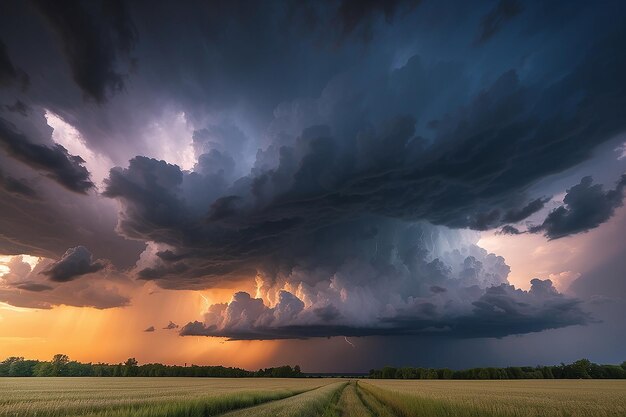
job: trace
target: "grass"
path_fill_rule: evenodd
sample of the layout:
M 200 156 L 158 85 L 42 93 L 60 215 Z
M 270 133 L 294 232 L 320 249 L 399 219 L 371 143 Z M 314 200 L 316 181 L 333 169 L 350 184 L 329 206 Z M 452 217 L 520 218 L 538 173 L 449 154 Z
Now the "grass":
M 404 417 L 414 416 L 451 417 L 557 417 L 626 417 L 626 380 L 546 380 L 494 381 L 434 381 L 372 380 L 360 384 L 365 391 L 392 409 L 396 415 Z
M 626 417 L 626 381 L 620 380 L 429 381 L 425 380 L 382 380 L 338 381 L 333 379 L 157 378 L 0 378 L 0 417 L 57 417 L 66 416 L 89 417 L 202 417 L 218 415 L 232 417 L 414 417 Z

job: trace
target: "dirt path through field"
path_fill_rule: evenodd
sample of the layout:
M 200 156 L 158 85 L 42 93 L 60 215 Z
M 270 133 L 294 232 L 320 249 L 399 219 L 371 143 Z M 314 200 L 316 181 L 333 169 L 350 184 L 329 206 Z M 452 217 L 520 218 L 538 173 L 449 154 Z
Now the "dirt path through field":
M 396 417 L 396 415 L 384 404 L 368 392 L 361 388 L 358 381 L 351 381 L 343 390 L 337 405 L 337 409 L 339 416 L 344 417 Z
M 346 384 L 345 382 L 339 382 L 330 384 L 283 399 L 269 402 L 264 404 L 243 409 L 227 413 L 222 415 L 224 417 L 288 417 L 295 416 L 304 417 L 333 416 L 334 414 L 332 409 L 341 391 Z
M 341 417 L 374 417 L 374 415 L 365 405 L 357 393 L 357 382 L 350 382 L 343 390 L 337 406 Z

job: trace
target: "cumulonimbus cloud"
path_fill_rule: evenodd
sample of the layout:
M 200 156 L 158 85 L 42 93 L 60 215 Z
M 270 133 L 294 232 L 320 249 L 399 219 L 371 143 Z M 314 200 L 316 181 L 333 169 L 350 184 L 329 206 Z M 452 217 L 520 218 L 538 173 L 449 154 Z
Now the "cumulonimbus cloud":
M 598 70 L 614 80 L 616 67 L 626 68 L 626 60 L 616 61 L 604 53 L 618 38 L 610 38 L 565 76 L 545 88 L 525 84 L 515 71 L 507 71 L 467 102 L 442 116 L 431 139 L 418 135 L 416 116 L 397 116 L 406 102 L 404 96 L 395 103 L 391 91 L 370 91 L 358 83 L 334 92 L 331 85 L 317 101 L 309 104 L 310 118 L 302 117 L 303 105 L 298 106 L 297 121 L 305 120 L 301 131 L 295 133 L 289 111 L 277 112 L 275 141 L 258 153 L 250 175 L 229 181 L 230 169 L 182 171 L 178 166 L 146 157 L 134 157 L 127 168 L 112 169 L 103 194 L 123 203 L 118 230 L 129 238 L 153 242 L 165 256 L 155 256 L 138 271 L 138 276 L 167 288 L 205 288 L 225 280 L 250 279 L 255 276 L 276 300 L 235 297 L 234 305 L 249 304 L 242 314 L 251 319 L 248 336 L 227 333 L 235 328 L 209 320 L 184 326 L 182 334 L 200 333 L 236 337 L 269 337 L 263 329 L 271 329 L 272 337 L 305 337 L 308 332 L 288 326 L 306 326 L 316 335 L 335 334 L 340 327 L 345 334 L 388 332 L 406 333 L 449 329 L 450 335 L 499 336 L 583 323 L 587 319 L 578 302 L 549 290 L 539 298 L 540 280 L 533 281 L 533 289 L 527 293 L 508 286 L 508 268 L 502 259 L 482 251 L 474 241 L 445 228 L 487 230 L 522 221 L 543 208 L 547 200 L 544 196 L 526 196 L 527 189 L 538 179 L 583 161 L 597 145 L 625 127 L 624 118 L 604 109 L 615 109 L 615 88 L 601 81 Z M 399 70 L 388 75 L 388 85 L 412 86 L 411 74 L 444 86 L 447 73 L 429 68 L 415 57 Z M 367 123 L 344 103 L 360 95 L 370 95 L 363 105 L 390 117 Z M 283 326 L 274 324 L 273 313 L 282 311 L 280 299 L 289 300 L 290 311 L 302 307 L 302 320 Z M 579 94 L 586 95 L 581 105 L 562 113 L 547 113 L 541 110 Z M 201 154 L 198 161 L 213 161 L 213 167 L 230 167 L 221 153 Z M 234 315 L 230 306 L 215 307 L 211 314 Z M 319 108 L 334 108 L 333 113 L 320 117 Z M 419 104 L 427 108 L 428 89 Z M 325 327 L 324 317 L 337 321 Z M 290 125 L 290 134 L 277 128 Z M 386 96 L 386 110 L 378 103 Z M 626 94 L 617 98 L 626 104 Z M 438 244 L 428 246 L 428 237 Z M 446 290 L 432 292 L 433 286 Z M 575 145 L 578 152 L 568 152 Z

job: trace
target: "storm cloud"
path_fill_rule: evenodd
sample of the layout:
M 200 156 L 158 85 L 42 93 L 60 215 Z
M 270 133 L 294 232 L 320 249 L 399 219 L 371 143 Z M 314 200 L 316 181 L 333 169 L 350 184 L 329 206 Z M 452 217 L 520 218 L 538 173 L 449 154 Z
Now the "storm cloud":
M 626 33 L 615 17 L 623 13 L 623 4 L 554 4 L 508 0 L 471 3 L 345 0 L 326 2 L 233 2 L 137 3 L 80 1 L 16 3 L 0 19 L 0 35 L 8 47 L 0 49 L 0 70 L 11 86 L 0 91 L 0 147 L 4 150 L 0 192 L 11 200 L 0 201 L 0 248 L 8 254 L 30 253 L 52 259 L 41 277 L 7 283 L 5 298 L 24 304 L 24 293 L 46 295 L 70 286 L 103 289 L 100 278 L 123 265 L 141 286 L 151 281 L 166 289 L 237 288 L 239 283 L 256 284 L 256 294 L 235 290 L 231 302 L 212 305 L 206 315 L 183 326 L 180 333 L 244 339 L 302 338 L 341 335 L 404 335 L 439 334 L 457 338 L 501 337 L 589 323 L 582 301 L 557 292 L 547 277 L 534 278 L 528 291 L 511 286 L 506 260 L 479 247 L 480 231 L 500 230 L 505 234 L 543 233 L 550 239 L 590 230 L 609 220 L 621 202 L 623 183 L 608 192 L 586 180 L 567 191 L 563 206 L 547 214 L 544 224 L 523 228 L 550 209 L 552 196 L 565 192 L 550 185 L 588 162 L 598 148 L 614 146 L 626 128 L 626 55 L 615 53 L 624 45 Z M 123 290 L 109 291 L 107 302 L 76 300 L 75 304 L 122 305 L 129 302 Z M 27 92 L 14 88 L 19 65 L 31 76 Z M 68 126 L 51 132 L 45 116 L 52 114 Z M 70 301 L 35 298 L 37 305 L 51 306 Z M 102 184 L 89 173 L 109 172 Z M 576 173 L 576 179 L 596 172 Z
M 49 267 L 41 273 L 48 276 L 51 281 L 64 282 L 72 280 L 82 275 L 93 273 L 103 270 L 106 266 L 105 261 L 94 261 L 91 252 L 86 248 L 82 246 L 78 246 L 67 250 L 61 259 L 49 266 Z
M 615 209 L 622 206 L 624 197 L 623 191 L 626 186 L 626 175 L 622 175 L 614 190 L 604 191 L 602 184 L 593 184 L 593 180 L 590 176 L 582 178 L 579 184 L 569 189 L 563 200 L 564 204 L 551 211 L 541 225 L 531 227 L 529 231 L 533 233 L 544 233 L 549 239 L 558 239 L 569 235 L 588 231 L 607 221 L 613 214 Z
M 258 152 L 251 174 L 229 182 L 223 170 L 185 172 L 177 166 L 145 157 L 133 158 L 127 168 L 115 168 L 107 180 L 104 195 L 118 199 L 124 206 L 118 230 L 128 237 L 171 246 L 174 253 L 185 253 L 188 259 L 177 262 L 158 262 L 141 276 L 159 279 L 167 287 L 191 287 L 209 283 L 212 277 L 249 272 L 279 252 L 288 253 L 317 234 L 330 240 L 362 220 L 375 229 L 382 218 L 394 218 L 406 222 L 424 221 L 453 228 L 487 230 L 522 221 L 542 208 L 546 197 L 524 198 L 527 189 L 537 180 L 585 160 L 597 144 L 610 139 L 621 128 L 624 118 L 613 106 L 616 101 L 626 101 L 626 95 L 615 96 L 613 86 L 602 81 L 605 77 L 615 79 L 616 68 L 626 67 L 626 61 L 617 63 L 605 53 L 619 38 L 614 38 L 598 48 L 566 77 L 555 81 L 547 90 L 524 85 L 515 71 L 507 71 L 463 106 L 448 114 L 441 122 L 434 137 L 426 139 L 417 134 L 417 119 L 413 116 L 400 116 L 380 120 L 380 126 L 367 125 L 360 117 L 345 125 L 354 109 L 341 106 L 352 94 L 372 94 L 373 98 L 363 101 L 378 109 L 378 97 L 392 94 L 388 91 L 366 92 L 356 88 L 337 96 L 330 85 L 319 101 L 336 110 L 326 118 L 318 119 L 321 124 L 304 128 L 287 141 L 287 131 L 276 135 L 277 142 Z M 402 68 L 389 74 L 388 84 L 407 82 L 406 89 L 413 85 L 404 72 L 424 77 L 440 77 L 443 71 L 425 68 L 419 59 L 413 58 Z M 585 99 L 565 112 L 551 114 L 543 111 L 555 102 L 571 99 L 584 93 Z M 293 116 L 286 111 L 276 122 L 284 123 Z M 200 161 L 210 154 L 201 154 Z
M 69 154 L 63 146 L 56 144 L 50 146 L 31 142 L 26 136 L 14 130 L 6 120 L 0 118 L 0 147 L 11 156 L 37 170 L 41 171 L 50 178 L 71 191 L 84 194 L 95 186 L 90 179 L 90 172 L 83 166 L 84 161 L 81 157 Z
M 140 279 L 153 280 L 165 288 L 203 288 L 254 277 L 277 298 L 270 307 L 240 292 L 233 300 L 235 306 L 250 304 L 245 316 L 274 323 L 273 312 L 282 310 L 281 298 L 293 301 L 288 310 L 333 311 L 337 314 L 312 314 L 309 322 L 293 324 L 317 329 L 324 336 L 323 317 L 342 317 L 341 331 L 353 335 L 345 327 L 376 329 L 385 318 L 386 332 L 405 332 L 404 326 L 458 329 L 450 334 L 473 337 L 500 336 L 584 323 L 586 318 L 577 301 L 554 293 L 557 299 L 535 306 L 532 312 L 512 308 L 530 302 L 497 296 L 497 290 L 518 294 L 514 288 L 494 289 L 507 284 L 508 266 L 495 260 L 493 254 L 479 253 L 475 243 L 456 235 L 458 259 L 446 259 L 442 250 L 424 244 L 423 234 L 443 233 L 427 224 L 456 229 L 488 230 L 520 222 L 543 209 L 549 198 L 528 195 L 529 188 L 541 179 L 584 161 L 598 144 L 612 139 L 624 126 L 624 115 L 613 105 L 626 102 L 626 96 L 615 91 L 618 67 L 626 69 L 626 62 L 610 53 L 623 38 L 621 31 L 597 42 L 584 59 L 565 74 L 542 86 L 524 81 L 516 70 L 506 70 L 465 102 L 446 110 L 429 134 L 419 126 L 430 102 L 441 96 L 460 74 L 443 63 L 426 64 L 416 55 L 400 68 L 379 76 L 385 80 L 374 88 L 357 76 L 349 81 L 350 72 L 329 82 L 319 98 L 282 104 L 275 113 L 268 145 L 258 151 L 250 173 L 233 180 L 233 161 L 211 147 L 203 148 L 191 173 L 165 161 L 143 157 L 132 158 L 127 168 L 112 169 L 103 194 L 122 203 L 118 230 L 128 238 L 153 242 L 166 257 L 156 256 L 138 271 Z M 432 296 L 453 297 L 473 286 L 477 288 L 470 309 L 433 303 Z M 329 302 L 338 295 L 325 288 L 335 286 L 338 274 L 345 279 L 344 294 L 361 294 L 361 309 L 347 301 Z M 182 334 L 224 334 L 228 326 L 207 320 L 199 330 L 197 322 L 183 328 Z M 459 329 L 492 316 L 508 324 L 471 333 Z M 302 286 L 312 293 L 305 300 L 288 290 Z M 263 327 L 248 323 L 252 337 L 265 337 Z M 306 332 L 286 328 L 284 337 L 304 337 Z M 418 97 L 408 95 L 420 83 L 427 84 Z M 497 314 L 503 307 L 518 325 Z M 382 311 L 392 305 L 394 310 L 386 319 Z M 366 315 L 365 305 L 381 308 Z M 434 285 L 447 290 L 439 293 L 428 290 Z M 220 313 L 231 317 L 230 304 Z M 561 111 L 556 110 L 562 102 L 572 103 Z M 410 300 L 419 298 L 424 302 L 412 306 Z M 352 317 L 345 309 L 360 311 Z M 402 293 L 401 301 L 390 299 Z

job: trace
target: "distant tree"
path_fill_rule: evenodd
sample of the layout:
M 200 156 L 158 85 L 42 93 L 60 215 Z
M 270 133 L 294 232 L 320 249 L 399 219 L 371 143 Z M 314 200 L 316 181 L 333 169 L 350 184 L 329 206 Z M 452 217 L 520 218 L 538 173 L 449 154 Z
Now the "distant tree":
M 578 378 L 587 379 L 591 378 L 591 362 L 587 359 L 581 359 L 574 362 L 571 366 L 573 378 Z
M 52 367 L 52 376 L 66 376 L 67 372 L 67 365 L 69 362 L 69 357 L 64 354 L 56 354 L 52 359 L 51 363 Z
M 439 379 L 452 379 L 454 374 L 453 371 L 447 368 L 445 368 L 439 370 Z
M 138 361 L 134 358 L 129 358 L 129 360 L 128 358 L 124 364 L 123 375 L 123 376 L 128 377 L 133 376 L 137 376 L 138 370 Z
M 541 370 L 543 378 L 548 379 L 554 379 L 554 376 L 551 367 L 542 367 Z
M 25 377 L 32 376 L 34 368 L 38 361 L 30 360 L 26 360 L 22 357 L 9 357 L 4 361 L 0 363 L 0 376 Z
M 508 367 L 510 368 L 506 368 L 507 375 L 509 379 L 521 379 L 524 377 L 524 373 L 520 367 Z
M 12 375 L 11 374 L 11 367 L 13 367 L 15 363 L 18 363 L 24 361 L 24 357 L 18 357 L 12 356 L 14 357 L 9 357 L 0 363 L 0 376 L 14 376 Z
M 53 373 L 53 368 L 51 363 L 49 362 L 39 362 L 39 363 L 35 365 L 33 372 L 33 376 L 42 377 L 54 376 Z
M 382 369 L 382 375 L 381 375 L 383 379 L 391 379 L 395 378 L 397 370 L 396 368 L 387 366 Z
M 482 368 L 478 370 L 478 374 L 477 377 L 479 379 L 490 379 L 490 374 L 488 369 L 486 368 Z
M 620 366 L 614 365 L 603 365 L 605 377 L 607 378 L 616 379 L 622 379 L 626 378 L 626 369 Z

